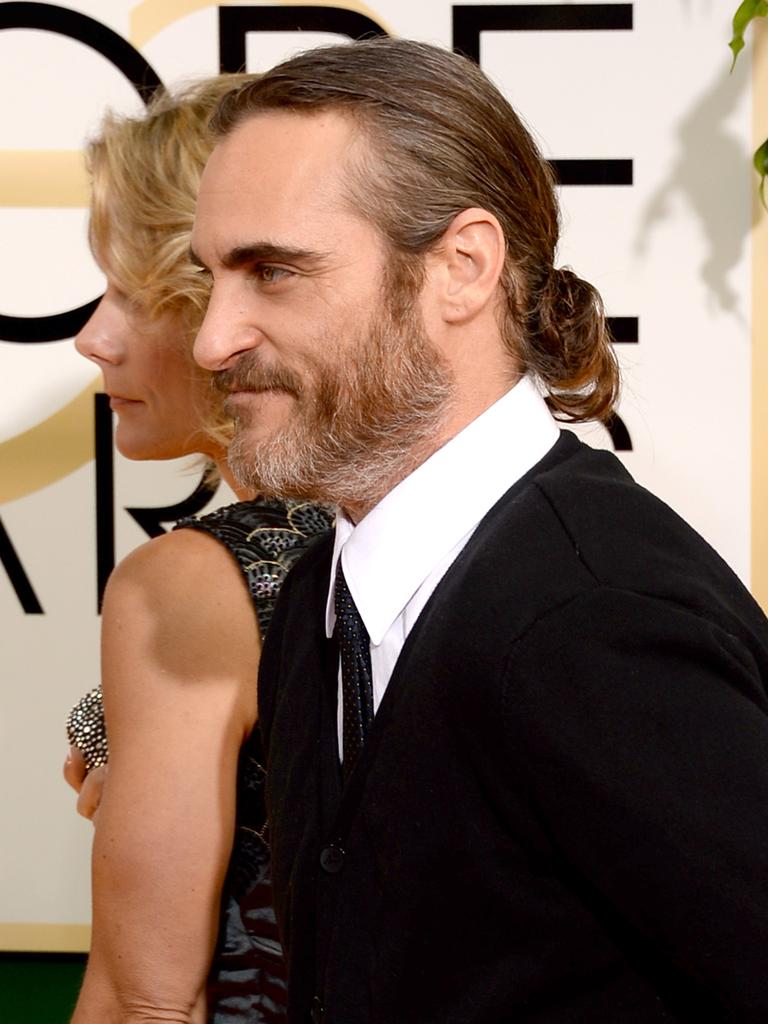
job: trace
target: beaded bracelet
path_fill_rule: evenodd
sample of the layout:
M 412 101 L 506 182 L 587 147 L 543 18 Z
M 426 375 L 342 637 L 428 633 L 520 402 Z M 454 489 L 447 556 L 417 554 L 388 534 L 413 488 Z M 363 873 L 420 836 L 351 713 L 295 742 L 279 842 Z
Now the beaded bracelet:
M 87 772 L 99 766 L 107 763 L 109 755 L 103 708 L 101 687 L 97 687 L 89 692 L 78 701 L 69 713 L 66 724 L 68 740 L 71 745 L 77 747 L 82 752 Z

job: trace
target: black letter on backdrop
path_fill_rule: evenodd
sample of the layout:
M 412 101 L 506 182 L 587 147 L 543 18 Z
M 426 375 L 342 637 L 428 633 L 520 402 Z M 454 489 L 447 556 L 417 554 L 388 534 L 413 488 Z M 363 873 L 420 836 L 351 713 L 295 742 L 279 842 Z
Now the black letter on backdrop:
M 109 396 L 99 392 L 94 397 L 95 486 L 96 516 L 97 572 L 97 610 L 101 612 L 104 589 L 108 578 L 114 566 L 115 539 L 114 534 L 114 491 L 112 414 Z
M 219 7 L 220 55 L 220 72 L 241 72 L 246 66 L 246 36 L 248 32 L 283 31 L 301 31 L 324 32 L 342 35 L 355 39 L 388 34 L 379 24 L 365 15 L 348 9 L 308 5 L 287 7 L 281 6 Z
M 613 413 L 608 420 L 604 424 L 610 435 L 613 445 L 614 451 L 631 451 L 633 447 L 630 435 L 624 422 L 617 413 Z
M 617 344 L 635 344 L 639 342 L 639 317 L 616 317 L 608 316 L 606 319 L 613 342 Z M 618 413 L 613 413 L 605 425 L 611 437 L 614 450 L 619 451 L 630 451 L 634 449 L 628 429 Z
M 480 36 L 482 31 L 623 31 L 633 29 L 633 5 L 629 3 L 603 4 L 530 4 L 487 5 L 453 5 L 453 49 L 480 63 Z M 555 159 L 550 162 L 561 185 L 633 185 L 633 160 L 573 160 Z
M 0 518 L 0 560 L 4 566 L 10 581 L 25 613 L 30 614 L 43 614 L 43 609 L 26 574 L 3 523 Z
M 147 102 L 162 83 L 153 68 L 133 46 L 105 25 L 81 13 L 51 4 L 27 2 L 0 2 L 0 29 L 32 29 L 53 32 L 80 42 L 104 56 L 132 83 L 143 100 Z M 55 341 L 74 337 L 88 319 L 99 300 L 96 299 L 77 308 L 58 314 L 39 317 L 24 317 L 0 315 L 0 339 L 9 342 L 32 343 Z

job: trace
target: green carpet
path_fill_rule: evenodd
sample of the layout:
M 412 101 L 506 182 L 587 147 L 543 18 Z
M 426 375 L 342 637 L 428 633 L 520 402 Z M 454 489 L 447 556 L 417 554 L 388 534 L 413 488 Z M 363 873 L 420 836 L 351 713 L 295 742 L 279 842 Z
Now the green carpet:
M 67 1024 L 73 1010 L 81 982 L 85 964 L 85 954 L 0 953 L 0 1020 L 5 1024 Z

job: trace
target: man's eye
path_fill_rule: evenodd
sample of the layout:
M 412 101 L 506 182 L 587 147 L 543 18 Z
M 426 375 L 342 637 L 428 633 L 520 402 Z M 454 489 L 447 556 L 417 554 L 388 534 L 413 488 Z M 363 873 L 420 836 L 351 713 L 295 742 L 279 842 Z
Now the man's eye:
M 260 281 L 266 284 L 271 284 L 276 283 L 291 274 L 287 269 L 272 265 L 264 264 L 255 267 L 255 274 Z

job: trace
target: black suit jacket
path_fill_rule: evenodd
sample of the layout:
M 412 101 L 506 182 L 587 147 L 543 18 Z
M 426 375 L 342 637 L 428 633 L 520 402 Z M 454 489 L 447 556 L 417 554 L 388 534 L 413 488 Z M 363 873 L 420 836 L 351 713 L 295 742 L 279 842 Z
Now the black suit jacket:
M 343 790 L 338 763 L 336 727 L 337 655 L 322 628 L 332 542 L 323 540 L 299 563 L 284 587 L 261 661 L 260 712 L 268 759 L 268 789 L 276 907 L 288 957 L 291 1021 L 323 1020 L 328 1024 L 421 1024 L 622 1022 L 768 1020 L 768 623 L 739 581 L 710 547 L 666 506 L 634 483 L 612 454 L 590 450 L 565 433 L 552 451 L 489 512 L 424 609 L 401 654 L 360 761 Z

